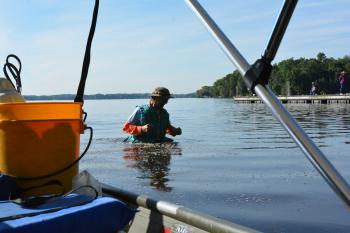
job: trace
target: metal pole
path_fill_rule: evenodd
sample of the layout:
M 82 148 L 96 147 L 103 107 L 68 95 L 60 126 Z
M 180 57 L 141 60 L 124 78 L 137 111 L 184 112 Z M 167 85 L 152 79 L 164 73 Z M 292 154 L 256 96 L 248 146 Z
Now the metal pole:
M 264 57 L 270 62 L 273 60 L 277 52 L 279 46 L 282 40 L 284 34 L 288 25 L 294 10 L 297 4 L 298 0 L 286 0 L 283 5 L 280 12 L 279 16 L 277 20 L 273 31 L 270 37 L 268 44 L 264 53 Z
M 191 209 L 168 202 L 151 199 L 146 196 L 137 194 L 120 189 L 111 186 L 106 184 L 102 184 L 102 189 L 103 193 L 123 200 L 129 203 L 146 208 L 152 211 L 155 211 L 181 222 L 185 223 L 205 231 L 207 232 L 228 233 L 256 233 L 261 232 L 247 227 L 220 219 L 195 211 Z
M 269 88 L 270 87 L 259 84 L 254 87 L 256 93 L 270 109 L 275 117 L 282 125 L 305 154 L 326 181 L 341 198 L 345 202 L 348 207 L 350 207 L 350 187 L 325 156 L 318 148 L 289 113 Z M 250 66 L 245 59 L 228 39 L 197 1 L 198 0 L 186 0 L 186 1 L 192 9 L 201 20 L 218 42 L 235 66 L 236 66 L 244 78 Z M 271 42 L 271 48 L 277 48 L 274 43 Z M 280 38 L 281 37 L 275 34 L 276 38 Z M 276 52 L 271 52 L 270 56 L 274 54 Z M 277 51 L 277 49 L 273 49 L 270 51 Z M 283 34 L 283 31 L 278 32 Z
M 245 74 L 246 72 L 250 67 L 250 65 L 245 59 L 231 42 L 216 24 L 207 13 L 203 8 L 196 0 L 192 1 L 191 0 L 187 0 L 188 5 L 199 18 L 216 40 L 217 42 L 224 52 L 237 68 L 241 74 Z
M 344 179 L 338 172 L 336 169 L 326 157 L 319 149 L 305 132 L 293 117 L 289 113 L 274 94 L 268 86 L 257 85 L 254 89 L 256 93 L 270 109 L 274 115 L 290 135 L 307 157 L 321 175 L 331 187 L 345 203 L 350 208 L 350 187 Z

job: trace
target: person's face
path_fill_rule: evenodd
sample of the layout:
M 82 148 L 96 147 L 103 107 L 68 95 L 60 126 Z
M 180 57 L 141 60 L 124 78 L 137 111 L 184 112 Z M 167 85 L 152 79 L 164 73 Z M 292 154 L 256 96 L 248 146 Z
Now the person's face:
M 156 97 L 152 97 L 151 100 L 151 106 L 152 106 L 159 109 L 163 108 L 166 103 L 167 105 L 168 99 L 169 98 Z

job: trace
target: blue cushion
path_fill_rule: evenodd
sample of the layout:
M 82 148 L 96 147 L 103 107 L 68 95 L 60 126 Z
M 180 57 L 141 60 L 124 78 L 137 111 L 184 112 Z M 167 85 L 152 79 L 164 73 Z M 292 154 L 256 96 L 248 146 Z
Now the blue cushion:
M 71 194 L 56 201 L 37 206 L 34 208 L 26 208 L 17 204 L 7 201 L 0 201 L 0 218 L 22 214 L 31 215 L 39 214 L 31 217 L 26 217 L 0 222 L 0 233 L 62 233 L 66 232 L 73 233 L 111 233 L 123 229 L 126 225 L 135 215 L 135 210 L 129 208 L 122 202 L 116 199 L 105 197 L 98 198 L 88 203 L 82 205 L 71 207 L 48 213 L 41 213 L 44 211 L 49 211 L 56 208 L 77 204 L 87 201 L 91 198 L 83 195 Z

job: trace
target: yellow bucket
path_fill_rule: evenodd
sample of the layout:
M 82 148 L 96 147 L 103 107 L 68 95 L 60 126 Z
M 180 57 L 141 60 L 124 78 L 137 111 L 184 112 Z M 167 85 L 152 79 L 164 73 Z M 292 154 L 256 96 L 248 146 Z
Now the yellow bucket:
M 16 177 L 38 177 L 53 173 L 66 167 L 72 163 L 79 157 L 80 137 L 84 130 L 84 125 L 82 121 L 82 107 L 81 103 L 60 102 L 33 102 L 29 103 L 4 103 L 0 104 L 0 173 L 4 173 Z M 17 181 L 22 188 L 37 186 L 52 180 L 59 180 L 64 185 L 65 191 L 69 191 L 72 186 L 72 177 L 78 173 L 78 163 L 72 167 L 58 175 L 41 179 L 25 180 L 18 179 Z M 40 189 L 35 189 L 26 195 L 39 195 L 51 193 L 59 193 L 63 187 L 48 187 Z

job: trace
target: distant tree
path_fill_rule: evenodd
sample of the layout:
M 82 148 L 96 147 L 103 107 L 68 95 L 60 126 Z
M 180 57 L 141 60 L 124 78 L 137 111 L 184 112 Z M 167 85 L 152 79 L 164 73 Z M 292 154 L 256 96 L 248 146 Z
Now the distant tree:
M 344 70 L 350 73 L 350 56 L 348 55 L 338 59 L 328 58 L 323 52 L 319 52 L 315 58 L 305 59 L 307 58 L 300 58 L 298 59 L 290 58 L 273 65 L 273 69 L 270 77 L 269 84 L 274 92 L 279 95 L 285 95 L 288 93 L 287 82 L 289 83 L 290 91 L 292 95 L 302 95 L 309 94 L 312 82 L 316 82 L 321 93 L 326 94 L 330 94 L 337 93 L 339 86 L 337 80 L 337 78 L 341 71 Z M 235 96 L 241 96 L 248 95 L 249 92 L 241 76 L 237 70 L 232 73 L 228 74 L 224 77 L 214 82 L 213 86 L 206 86 L 196 92 L 198 96 L 217 97 L 223 97 L 227 98 Z M 347 84 L 347 90 L 350 90 L 350 80 Z
M 197 96 L 200 97 L 217 97 L 217 95 L 216 95 L 213 87 L 209 86 L 203 86 L 201 89 L 196 91 Z
M 327 58 L 325 54 L 323 52 L 319 52 L 321 53 L 318 53 L 316 57 L 317 57 L 317 60 L 321 62 L 325 62 Z

